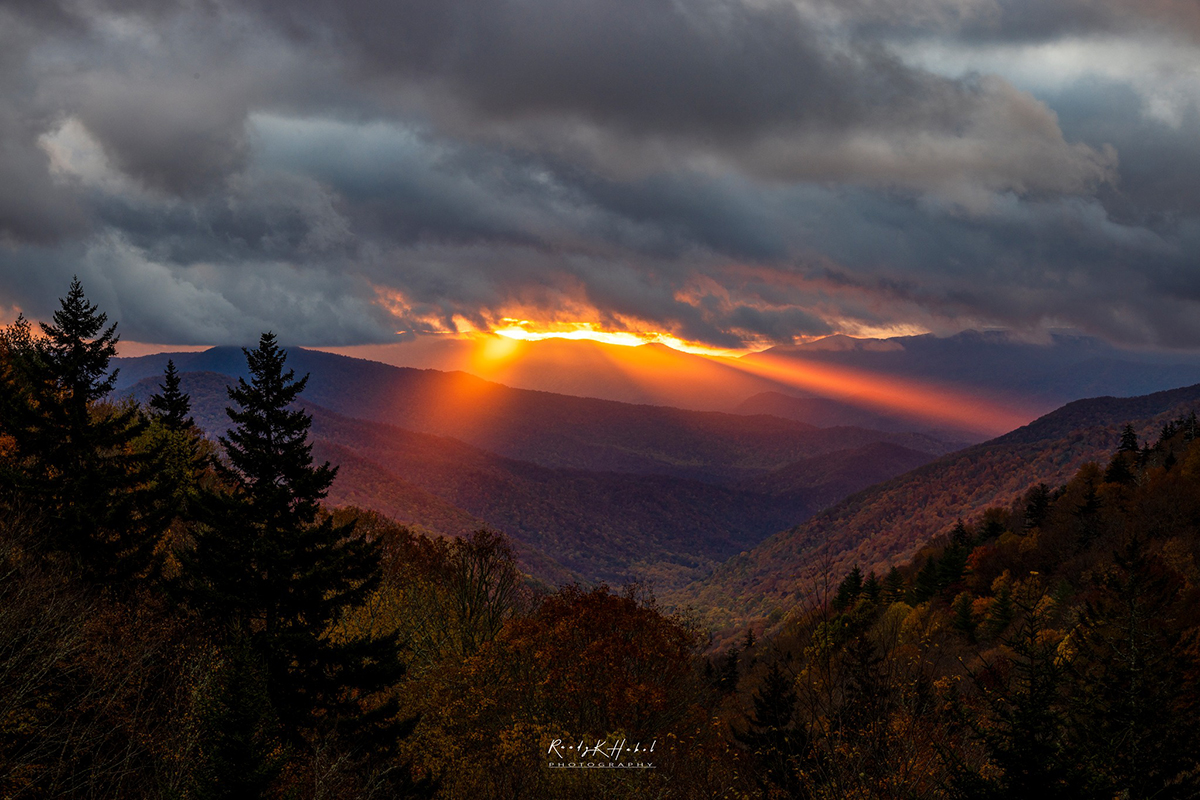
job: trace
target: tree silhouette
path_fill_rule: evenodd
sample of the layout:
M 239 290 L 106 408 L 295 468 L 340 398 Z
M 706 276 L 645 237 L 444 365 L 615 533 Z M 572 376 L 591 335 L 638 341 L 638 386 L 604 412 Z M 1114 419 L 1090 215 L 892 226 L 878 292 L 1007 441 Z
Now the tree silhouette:
M 194 426 L 194 421 L 190 416 L 190 397 L 180 390 L 180 380 L 174 364 L 173 359 L 169 359 L 164 374 L 164 379 L 160 386 L 160 392 L 153 394 L 148 402 L 152 415 L 159 419 L 166 428 L 173 432 L 181 432 Z
M 801 769 L 811 757 L 808 731 L 796 723 L 795 716 L 797 697 L 790 677 L 786 676 L 776 661 L 771 664 L 761 685 L 752 698 L 753 710 L 747 720 L 747 728 L 743 731 L 733 730 L 734 739 L 750 751 L 760 789 L 769 795 L 771 787 L 776 787 L 791 796 L 799 796 L 801 788 Z
M 88 578 L 113 586 L 134 577 L 148 575 L 154 562 L 154 550 L 168 521 L 161 500 L 149 479 L 153 465 L 151 455 L 134 451 L 133 444 L 144 428 L 135 405 L 103 402 L 115 383 L 116 373 L 107 371 L 118 338 L 115 323 L 106 328 L 107 316 L 86 300 L 81 283 L 75 278 L 51 323 L 41 323 L 43 337 L 35 340 L 23 318 L 4 335 L 5 365 L 0 374 L 0 427 L 12 438 L 16 454 L 3 474 L 3 482 L 37 503 L 46 515 L 55 535 L 54 548 L 66 553 Z
M 402 675 L 395 635 L 331 638 L 330 627 L 365 598 L 379 584 L 379 560 L 375 545 L 353 535 L 353 524 L 335 525 L 318 507 L 337 473 L 328 463 L 314 466 L 307 435 L 312 418 L 293 406 L 308 378 L 295 379 L 293 370 L 284 371 L 286 354 L 268 332 L 254 351 L 246 351 L 251 378 L 228 390 L 234 406 L 226 411 L 234 425 L 222 442 L 229 463 L 220 469 L 231 489 L 204 496 L 196 506 L 201 527 L 194 551 L 183 553 L 183 590 L 191 605 L 224 629 L 231 640 L 244 635 L 262 667 L 270 703 L 285 741 L 300 746 L 308 735 L 347 737 L 370 750 L 385 747 L 413 725 L 413 721 L 395 722 L 395 702 L 382 693 Z
M 1073 681 L 1072 706 L 1079 758 L 1104 785 L 1107 796 L 1172 798 L 1195 797 L 1200 788 L 1200 775 L 1194 770 L 1195 754 L 1200 748 L 1200 739 L 1193 723 L 1199 702 L 1194 653 L 1195 634 L 1186 631 L 1186 604 L 1180 593 L 1182 580 L 1148 553 L 1142 543 L 1134 539 L 1114 559 L 1116 567 L 1100 579 L 1070 640 L 1076 652 L 1068 667 Z
M 849 574 L 840 584 L 835 595 L 832 605 L 835 610 L 841 611 L 847 609 L 855 603 L 862 592 L 864 583 L 862 572 L 859 566 L 855 565 Z

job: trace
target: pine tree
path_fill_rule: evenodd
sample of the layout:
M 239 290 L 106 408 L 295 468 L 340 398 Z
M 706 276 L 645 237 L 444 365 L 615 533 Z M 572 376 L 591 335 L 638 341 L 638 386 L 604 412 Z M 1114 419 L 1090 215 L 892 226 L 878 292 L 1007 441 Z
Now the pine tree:
M 852 606 L 861 594 L 863 586 L 863 576 L 859 566 L 855 565 L 849 574 L 839 585 L 832 605 L 835 610 L 842 611 Z
M 211 459 L 211 444 L 204 440 L 190 413 L 190 396 L 180 390 L 180 378 L 173 362 L 169 358 L 159 392 L 149 398 L 151 450 L 157 455 L 156 471 L 159 483 L 167 500 L 170 516 L 179 522 L 189 518 L 192 501 L 199 488 L 200 481 Z
M 285 764 L 283 744 L 275 738 L 273 714 L 268 697 L 263 666 L 243 635 L 230 639 L 223 655 L 223 662 L 214 672 L 212 685 L 207 687 L 200 700 L 199 716 L 201 724 L 199 757 L 194 760 L 192 795 L 203 800 L 250 800 L 269 796 L 268 791 Z
M 968 549 L 972 543 L 973 538 L 960 517 L 957 521 L 951 533 L 951 546 L 963 549 Z
M 810 738 L 806 729 L 795 721 L 797 698 L 791 681 L 780 668 L 778 662 L 772 662 L 762 684 L 752 698 L 753 712 L 748 719 L 746 731 L 733 730 L 735 739 L 750 751 L 756 770 L 756 780 L 765 794 L 770 794 L 771 786 L 783 790 L 787 796 L 800 796 L 801 782 L 800 772 L 810 757 Z
M 939 592 L 955 586 L 961 582 L 966 571 L 970 550 L 966 543 L 969 539 L 969 535 L 960 523 L 953 536 L 952 541 L 944 550 L 942 556 L 938 561 L 937 572 L 937 584 Z
M 998 684 L 977 674 L 973 676 L 987 711 L 983 718 L 971 721 L 970 725 L 986 749 L 999 774 L 988 776 L 960 771 L 955 780 L 957 796 L 979 798 L 1087 797 L 1088 779 L 1067 746 L 1069 736 L 1063 670 L 1054 645 L 1042 636 L 1048 620 L 1035 603 L 1022 605 L 1023 618 L 1018 630 L 1004 642 L 1012 652 L 1006 679 Z
M 190 416 L 190 397 L 180 390 L 180 379 L 172 359 L 168 359 L 163 381 L 160 385 L 160 392 L 152 395 L 148 404 L 154 417 L 161 421 L 166 428 L 173 432 L 181 432 L 194 426 L 194 421 Z
M 1104 474 L 1104 482 L 1129 486 L 1135 482 L 1135 476 L 1130 468 L 1129 461 L 1136 457 L 1128 456 L 1126 452 L 1117 452 L 1112 458 Z
M 896 688 L 887 668 L 886 660 L 869 635 L 860 635 L 849 641 L 845 647 L 842 678 L 843 700 L 837 717 L 838 737 L 857 756 L 851 771 L 867 789 L 866 796 L 879 797 L 888 795 L 885 788 L 889 770 L 893 767 L 889 754 L 892 738 L 890 724 L 896 704 Z
M 889 571 L 884 580 L 883 589 L 883 599 L 888 603 L 892 603 L 900 601 L 904 594 L 906 587 L 903 575 L 897 567 L 893 566 Z
M 77 278 L 50 323 L 42 323 L 43 339 L 34 339 L 23 319 L 6 336 L 0 400 L 4 430 L 13 439 L 15 454 L 3 476 L 5 484 L 34 501 L 47 516 L 55 537 L 52 548 L 67 553 L 84 575 L 97 582 L 115 585 L 152 572 L 155 548 L 168 520 L 149 479 L 153 461 L 147 454 L 134 452 L 133 444 L 144 428 L 135 406 L 103 402 L 115 383 L 116 371 L 109 375 L 108 366 L 118 340 L 115 324 L 105 327 L 108 317 L 87 301 Z
M 1050 489 L 1045 483 L 1039 483 L 1026 494 L 1025 519 L 1024 526 L 1026 531 L 1041 527 L 1045 522 L 1049 512 L 1050 504 Z
M 972 611 L 972 597 L 968 592 L 963 592 L 956 597 L 952 607 L 954 613 L 953 624 L 954 628 L 963 634 L 969 642 L 975 642 L 976 623 Z
M 716 687 L 723 693 L 729 694 L 736 691 L 740 675 L 739 665 L 740 651 L 738 647 L 734 646 L 727 651 L 718 668 Z
M 1013 601 L 1011 583 L 1006 574 L 994 582 L 993 588 L 995 595 L 988 611 L 986 622 L 987 632 L 993 636 L 999 636 L 1008 628 L 1015 616 L 1016 611 Z
M 1200 742 L 1193 720 L 1200 707 L 1196 654 L 1189 648 L 1194 637 L 1186 635 L 1186 602 L 1180 592 L 1182 580 L 1158 559 L 1147 554 L 1143 545 L 1135 540 L 1115 556 L 1115 569 L 1101 578 L 1070 641 L 1076 653 L 1068 666 L 1073 680 L 1072 701 L 1077 756 L 1103 783 L 1107 797 L 1150 798 L 1182 798 L 1200 795 L 1200 775 L 1193 770 Z
M 314 465 L 307 435 L 312 418 L 292 406 L 308 381 L 284 370 L 286 354 L 268 332 L 254 351 L 245 351 L 252 381 L 241 380 L 228 393 L 235 406 L 226 411 L 234 425 L 222 441 L 229 464 L 221 469 L 232 490 L 203 497 L 196 512 L 202 526 L 193 552 L 183 554 L 184 591 L 191 605 L 234 636 L 245 633 L 264 667 L 271 705 L 287 741 L 299 743 L 307 732 L 371 733 L 378 744 L 399 730 L 388 722 L 396 712 L 394 702 L 382 702 L 369 712 L 360 707 L 360 699 L 377 696 L 402 675 L 395 636 L 335 641 L 328 636 L 329 629 L 345 612 L 360 604 L 380 580 L 377 547 L 353 535 L 353 523 L 338 527 L 320 513 L 320 505 L 337 471 L 328 464 Z
M 1127 424 L 1124 428 L 1119 442 L 1118 453 L 1129 453 L 1138 454 L 1140 447 L 1136 432 L 1131 424 Z
M 940 574 L 938 560 L 932 553 L 916 577 L 913 592 L 916 602 L 923 602 L 936 596 L 942 588 L 939 578 Z
M 883 594 L 883 586 L 873 570 L 868 575 L 863 584 L 862 591 L 862 595 L 873 603 L 879 603 Z
M 1080 549 L 1085 549 L 1099 534 L 1099 514 L 1102 504 L 1094 481 L 1089 478 L 1085 485 L 1082 501 L 1075 509 L 1073 513 L 1076 519 L 1079 532 Z

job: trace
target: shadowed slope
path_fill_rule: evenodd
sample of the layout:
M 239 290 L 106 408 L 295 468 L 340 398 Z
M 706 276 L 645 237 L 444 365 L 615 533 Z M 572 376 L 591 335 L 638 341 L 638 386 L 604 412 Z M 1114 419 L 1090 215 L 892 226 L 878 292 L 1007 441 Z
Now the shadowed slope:
M 774 535 L 749 552 L 730 559 L 710 576 L 669 597 L 671 601 L 713 610 L 711 620 L 721 625 L 790 608 L 811 594 L 829 576 L 832 581 L 848 572 L 854 564 L 879 571 L 911 557 L 926 541 L 950 528 L 956 520 L 977 514 L 989 506 L 1010 504 L 1038 481 L 1053 485 L 1066 481 L 1085 461 L 1106 461 L 1115 448 L 1124 424 L 1132 422 L 1143 440 L 1156 435 L 1164 422 L 1200 407 L 1199 385 L 1132 398 L 1098 398 L 1073 402 L 1013 432 L 940 459 L 850 497 L 804 523 Z

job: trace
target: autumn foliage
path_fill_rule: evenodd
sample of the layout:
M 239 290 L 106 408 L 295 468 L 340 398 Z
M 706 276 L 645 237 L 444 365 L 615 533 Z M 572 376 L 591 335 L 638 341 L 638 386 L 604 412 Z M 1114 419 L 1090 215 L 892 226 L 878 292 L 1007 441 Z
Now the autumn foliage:
M 46 342 L 20 323 L 0 339 L 0 445 L 0 797 L 339 798 L 365 797 L 518 798 L 1184 798 L 1200 796 L 1200 645 L 1200 425 L 1191 414 L 1169 420 L 1150 444 L 1127 426 L 1103 463 L 1084 462 L 1066 481 L 1029 484 L 1009 502 L 980 511 L 966 500 L 956 522 L 925 532 L 912 560 L 877 572 L 866 564 L 812 578 L 807 601 L 726 636 L 719 650 L 694 614 L 664 608 L 647 588 L 538 584 L 522 572 L 505 536 L 484 529 L 450 539 L 424 535 L 373 511 L 321 504 L 336 468 L 313 460 L 306 412 L 292 403 L 304 383 L 284 370 L 285 353 L 269 336 L 250 354 L 253 380 L 232 393 L 234 429 L 219 448 L 193 423 L 173 369 L 150 407 L 110 402 L 104 363 L 115 335 L 74 287 Z M 62 356 L 73 351 L 91 359 L 66 381 Z M 40 445 L 60 421 L 75 433 L 49 449 Z M 93 465 L 104 483 L 70 472 L 70 464 Z M 603 768 L 614 761 L 648 768 Z

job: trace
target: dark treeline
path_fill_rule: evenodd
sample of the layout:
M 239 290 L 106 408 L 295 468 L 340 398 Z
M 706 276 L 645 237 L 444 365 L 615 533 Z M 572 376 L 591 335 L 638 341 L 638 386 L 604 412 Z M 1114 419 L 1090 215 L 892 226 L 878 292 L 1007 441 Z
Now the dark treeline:
M 305 386 L 270 333 L 246 353 L 250 377 L 229 389 L 230 433 L 214 443 L 196 427 L 172 363 L 147 406 L 110 398 L 116 332 L 75 282 L 52 321 L 36 332 L 23 319 L 0 334 L 0 797 L 329 798 L 372 797 L 519 798 L 751 797 L 780 798 L 1195 797 L 1200 787 L 1196 731 L 1200 450 L 1194 416 L 1173 422 L 1145 449 L 1128 430 L 1108 466 L 1088 465 L 1063 487 L 1037 486 L 1013 508 L 993 509 L 932 542 L 912 563 L 881 575 L 852 572 L 768 638 L 748 631 L 738 646 L 716 656 L 704 655 L 710 639 L 687 618 L 666 613 L 640 589 L 537 588 L 519 572 L 505 538 L 485 530 L 457 540 L 422 535 L 373 512 L 321 505 L 337 469 L 312 461 L 307 416 L 294 402 Z M 547 769 L 547 746 L 555 740 L 655 742 L 654 771 Z

